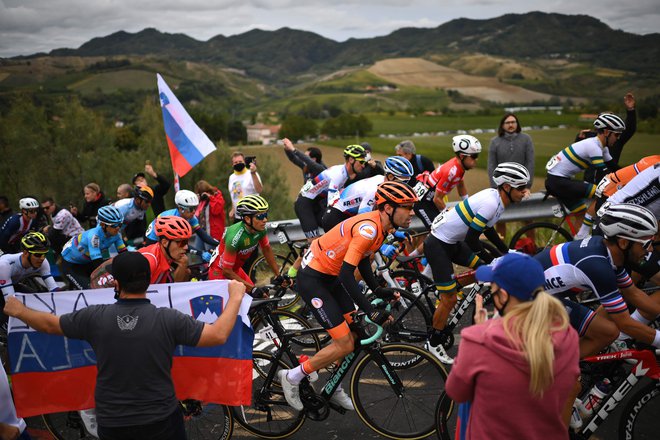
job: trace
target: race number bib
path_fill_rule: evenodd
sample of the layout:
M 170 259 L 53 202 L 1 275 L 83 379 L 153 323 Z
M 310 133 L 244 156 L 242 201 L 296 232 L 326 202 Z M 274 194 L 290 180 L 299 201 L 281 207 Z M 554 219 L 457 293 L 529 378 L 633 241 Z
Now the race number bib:
M 417 182 L 413 189 L 419 199 L 421 199 L 425 196 L 429 189 L 423 182 Z
M 555 155 L 548 161 L 545 167 L 548 171 L 552 169 L 559 163 L 561 159 L 560 159 L 559 155 Z
M 443 224 L 447 222 L 447 214 L 448 210 L 446 209 L 439 214 L 435 217 L 431 226 L 431 230 L 435 230 L 441 226 Z
M 313 253 L 310 247 L 306 252 L 305 252 L 301 261 L 301 268 L 305 268 L 311 261 L 313 258 Z
M 309 191 L 314 187 L 314 183 L 312 180 L 308 180 L 301 189 L 299 193 L 303 194 Z
M 595 197 L 599 198 L 603 196 L 606 189 L 610 186 L 611 182 L 611 181 L 608 176 L 604 176 L 601 180 L 598 185 L 595 192 Z

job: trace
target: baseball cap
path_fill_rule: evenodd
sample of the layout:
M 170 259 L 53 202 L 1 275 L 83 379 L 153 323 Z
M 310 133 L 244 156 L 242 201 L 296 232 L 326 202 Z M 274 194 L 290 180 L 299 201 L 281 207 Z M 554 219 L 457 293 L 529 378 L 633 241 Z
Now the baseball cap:
M 132 184 L 135 184 L 136 179 L 140 177 L 142 178 L 146 178 L 146 177 L 145 173 L 141 172 L 139 172 L 135 174 L 132 179 Z
M 523 301 L 528 301 L 533 299 L 532 295 L 538 288 L 543 286 L 545 282 L 544 270 L 542 265 L 529 255 L 516 253 L 509 253 L 499 259 L 494 264 L 477 267 L 475 275 L 477 280 L 487 282 L 495 282 L 509 294 Z
M 108 272 L 120 283 L 122 289 L 130 293 L 144 293 L 149 285 L 151 274 L 149 263 L 145 256 L 138 252 L 123 252 L 114 257 L 111 264 L 107 268 Z

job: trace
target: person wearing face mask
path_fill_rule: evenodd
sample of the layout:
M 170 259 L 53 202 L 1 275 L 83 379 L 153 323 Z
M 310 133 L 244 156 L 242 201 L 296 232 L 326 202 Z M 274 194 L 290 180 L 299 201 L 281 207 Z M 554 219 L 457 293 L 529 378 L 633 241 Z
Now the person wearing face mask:
M 463 330 L 457 356 L 446 383 L 446 392 L 456 403 L 471 402 L 467 421 L 461 420 L 468 439 L 496 438 L 555 439 L 568 439 L 567 418 L 571 393 L 579 374 L 577 333 L 569 324 L 569 318 L 561 302 L 543 291 L 545 279 L 543 267 L 529 255 L 512 253 L 506 255 L 490 266 L 480 266 L 475 274 L 479 281 L 490 282 L 495 306 L 503 318 L 488 320 L 479 300 L 475 312 L 475 325 Z
M 232 156 L 232 163 L 233 173 L 229 176 L 228 187 L 232 203 L 232 207 L 229 213 L 229 216 L 235 224 L 243 219 L 236 211 L 237 204 L 239 200 L 248 195 L 259 195 L 263 190 L 262 182 L 257 170 L 256 160 L 252 160 L 248 165 L 245 160 L 245 155 L 240 152 L 235 152 Z

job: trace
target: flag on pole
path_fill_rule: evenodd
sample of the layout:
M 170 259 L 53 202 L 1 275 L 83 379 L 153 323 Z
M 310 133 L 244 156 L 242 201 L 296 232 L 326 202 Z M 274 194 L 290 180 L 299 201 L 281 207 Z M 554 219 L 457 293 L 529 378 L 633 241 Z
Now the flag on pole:
M 174 171 L 178 176 L 182 177 L 209 154 L 217 149 L 215 145 L 195 123 L 178 100 L 161 76 L 157 73 L 157 79 L 165 132 Z

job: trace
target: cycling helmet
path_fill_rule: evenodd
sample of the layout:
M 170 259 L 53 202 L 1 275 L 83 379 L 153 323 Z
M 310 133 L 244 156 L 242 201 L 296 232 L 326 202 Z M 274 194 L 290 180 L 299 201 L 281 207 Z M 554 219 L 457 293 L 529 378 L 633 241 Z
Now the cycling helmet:
M 175 203 L 179 208 L 186 209 L 196 208 L 199 204 L 199 199 L 197 195 L 193 192 L 188 190 L 181 190 L 176 192 L 175 197 Z
M 651 237 L 657 233 L 658 225 L 655 215 L 646 208 L 638 205 L 627 203 L 613 204 L 606 208 L 600 220 L 599 227 L 606 238 L 631 238 L 635 239 Z
M 493 173 L 493 180 L 498 187 L 506 183 L 507 183 L 513 187 L 518 187 L 529 184 L 530 176 L 526 167 L 518 163 L 512 162 L 503 162 L 496 167 Z
M 38 209 L 40 205 L 39 205 L 38 201 L 33 198 L 27 197 L 19 200 L 19 205 L 20 209 Z
M 28 232 L 21 240 L 22 249 L 27 251 L 30 253 L 44 254 L 48 252 L 50 247 L 50 242 L 48 238 L 42 233 L 38 232 Z
M 601 130 L 605 129 L 620 133 L 625 130 L 625 122 L 618 116 L 614 114 L 610 113 L 601 113 L 596 119 L 593 124 L 596 129 Z
M 386 159 L 384 166 L 384 170 L 386 174 L 389 173 L 394 175 L 398 179 L 408 181 L 413 175 L 413 169 L 412 165 L 409 160 L 403 157 L 399 156 L 391 156 Z
M 377 206 L 388 203 L 393 205 L 410 204 L 417 202 L 418 198 L 415 192 L 410 186 L 402 182 L 390 181 L 388 182 L 384 182 L 377 187 L 375 199 Z
M 156 235 L 161 238 L 166 238 L 171 240 L 188 239 L 192 236 L 192 229 L 188 221 L 181 217 L 175 216 L 163 216 L 155 219 L 155 227 L 154 227 Z
M 452 142 L 453 151 L 456 153 L 466 154 L 468 155 L 475 154 L 479 154 L 482 150 L 481 144 L 479 140 L 475 137 L 470 135 L 459 135 L 453 137 Z
M 134 197 L 136 197 L 144 200 L 148 202 L 151 202 L 154 196 L 153 190 L 148 186 L 144 185 L 146 186 L 136 186 L 134 189 Z
M 117 208 L 113 206 L 110 205 L 99 208 L 97 215 L 97 222 L 113 226 L 122 224 L 124 220 L 124 216 L 122 212 Z
M 259 195 L 254 194 L 252 195 L 248 195 L 240 199 L 237 204 L 236 208 L 236 212 L 242 217 L 248 215 L 252 215 L 267 212 L 269 208 L 269 204 L 263 197 Z
M 351 157 L 357 159 L 366 160 L 368 154 L 364 147 L 360 145 L 349 145 L 344 149 L 343 153 L 345 158 Z

